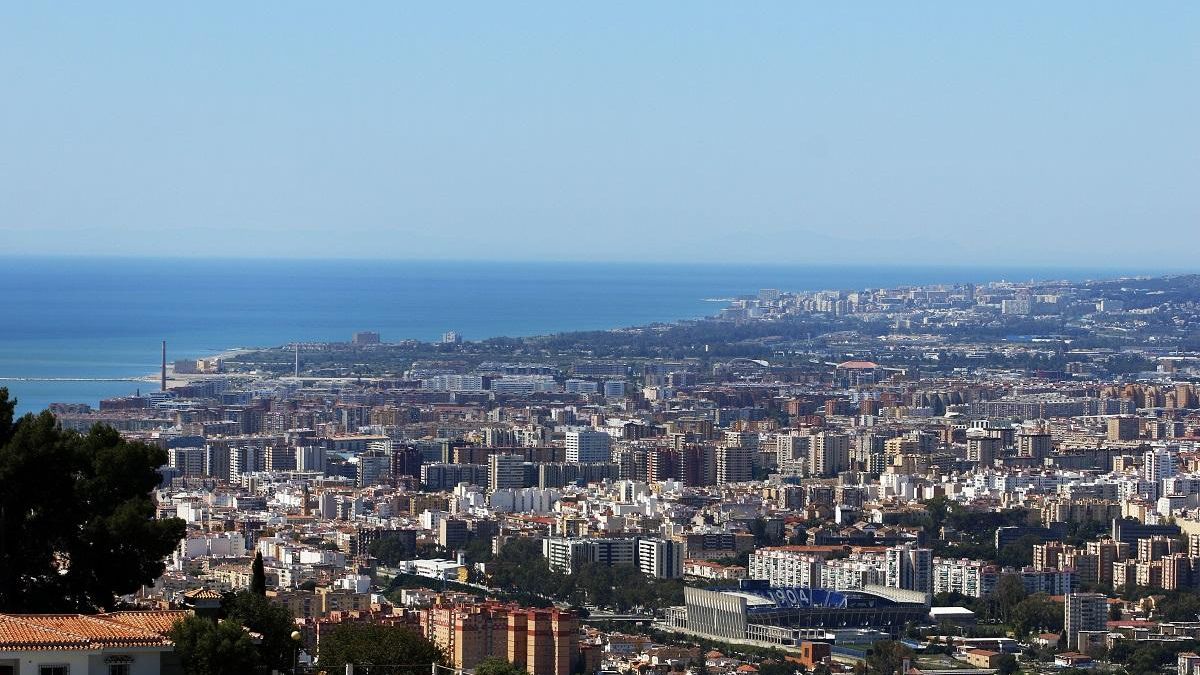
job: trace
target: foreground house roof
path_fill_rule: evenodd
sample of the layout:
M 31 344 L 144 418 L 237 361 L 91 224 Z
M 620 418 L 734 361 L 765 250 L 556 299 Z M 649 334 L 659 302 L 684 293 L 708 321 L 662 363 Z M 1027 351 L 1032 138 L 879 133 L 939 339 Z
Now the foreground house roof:
M 86 650 L 112 648 L 168 647 L 172 644 L 165 635 L 176 622 L 188 616 L 188 611 L 129 611 L 93 615 L 71 614 L 0 614 L 0 651 Z

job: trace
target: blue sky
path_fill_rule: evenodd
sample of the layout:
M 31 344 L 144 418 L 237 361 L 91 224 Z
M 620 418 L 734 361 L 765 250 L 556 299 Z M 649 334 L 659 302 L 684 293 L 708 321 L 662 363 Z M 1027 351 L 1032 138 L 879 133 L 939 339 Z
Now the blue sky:
M 814 3 L 783 2 L 521 3 L 10 3 L 0 4 L 0 246 L 4 253 L 693 261 L 1193 266 L 1200 234 L 1200 2 Z

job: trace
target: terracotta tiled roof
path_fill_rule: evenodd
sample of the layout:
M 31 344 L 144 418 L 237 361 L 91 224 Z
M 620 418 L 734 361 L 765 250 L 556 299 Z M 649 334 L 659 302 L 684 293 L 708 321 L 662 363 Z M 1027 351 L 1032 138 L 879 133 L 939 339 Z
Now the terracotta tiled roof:
M 188 590 L 181 595 L 190 600 L 204 599 L 209 600 L 218 600 L 224 597 L 218 592 L 205 587 Z
M 87 642 L 78 636 L 70 635 L 21 620 L 17 617 L 8 615 L 0 615 L 0 648 L 47 649 L 67 649 L 82 648 Z
M 164 636 L 170 631 L 177 622 L 191 615 L 190 611 L 172 610 L 165 611 L 127 611 L 104 614 L 97 617 L 131 627 Z
M 187 612 L 121 612 L 97 615 L 63 614 L 0 614 L 0 649 L 43 650 L 83 650 L 115 647 L 168 646 L 172 643 L 164 635 L 176 621 L 187 616 Z

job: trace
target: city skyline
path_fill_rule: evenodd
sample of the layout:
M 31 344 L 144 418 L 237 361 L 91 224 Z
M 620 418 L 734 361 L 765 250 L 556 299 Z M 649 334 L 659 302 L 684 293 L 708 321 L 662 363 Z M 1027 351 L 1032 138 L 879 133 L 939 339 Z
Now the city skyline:
M 1197 112 L 1195 35 L 1200 9 L 1183 3 L 1144 7 L 1098 4 L 951 7 L 931 3 L 891 7 L 617 5 L 583 11 L 551 6 L 432 8 L 367 5 L 348 11 L 309 6 L 239 8 L 239 15 L 136 4 L 55 10 L 17 5 L 0 9 L 0 48 L 10 100 L 0 132 L 8 157 L 0 166 L 1 232 L 8 254 L 161 255 L 169 242 L 173 255 L 433 259 L 541 259 L 935 263 L 1049 265 L 1091 260 L 1186 268 L 1197 234 Z
M 780 3 L 353 3 L 158 4 L 135 0 L 108 4 L 0 4 L 0 282 L 4 320 L 0 338 L 0 675 L 223 675 L 249 673 L 380 675 L 1200 675 L 1200 271 L 1191 254 L 1200 244 L 1200 40 L 1200 6 L 1193 3 Z

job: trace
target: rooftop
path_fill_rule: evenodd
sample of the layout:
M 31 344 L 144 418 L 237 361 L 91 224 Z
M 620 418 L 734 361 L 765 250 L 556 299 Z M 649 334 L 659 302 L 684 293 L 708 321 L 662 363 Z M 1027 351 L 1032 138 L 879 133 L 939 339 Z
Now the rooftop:
M 145 612 L 117 612 L 94 615 L 70 614 L 0 614 L 0 649 L 34 651 L 85 650 L 115 648 L 170 646 L 171 642 L 165 636 L 174 623 L 188 616 L 188 611 L 149 611 Z

